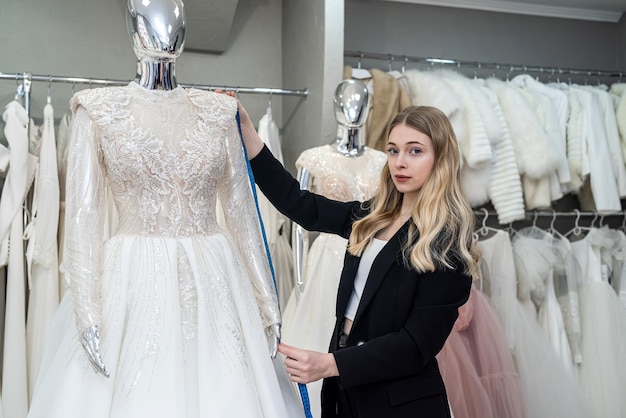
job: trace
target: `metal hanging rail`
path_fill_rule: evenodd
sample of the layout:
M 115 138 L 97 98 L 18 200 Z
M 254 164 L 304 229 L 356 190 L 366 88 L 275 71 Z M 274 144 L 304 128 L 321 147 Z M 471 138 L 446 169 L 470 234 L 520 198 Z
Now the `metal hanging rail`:
M 525 219 L 531 219 L 535 217 L 597 217 L 595 218 L 603 217 L 626 216 L 626 211 L 619 211 L 603 213 L 601 212 L 587 212 L 576 210 L 570 211 L 539 210 L 535 211 L 525 211 Z M 497 212 L 492 210 L 480 209 L 474 209 L 474 215 L 482 217 L 497 217 Z
M 4 73 L 0 72 L 0 79 L 13 80 L 26 80 L 40 82 L 77 84 L 115 86 L 122 86 L 127 85 L 131 80 L 122 80 L 93 78 L 66 76 L 44 75 L 38 75 L 27 73 Z M 308 89 L 286 89 L 278 88 L 256 87 L 226 86 L 218 86 L 199 84 L 188 84 L 178 83 L 183 87 L 215 91 L 213 90 L 233 91 L 237 93 L 248 94 L 258 94 L 285 95 L 306 97 L 308 94 Z
M 579 69 L 545 66 L 532 66 L 513 64 L 472 61 L 442 58 L 428 57 L 420 57 L 404 55 L 367 52 L 359 51 L 350 51 L 344 51 L 344 57 L 359 58 L 359 63 L 364 59 L 387 61 L 390 67 L 395 63 L 400 63 L 404 66 L 407 63 L 418 63 L 434 65 L 435 64 L 477 69 L 485 69 L 499 71 L 517 72 L 536 73 L 553 76 L 569 76 L 606 77 L 617 77 L 621 78 L 625 73 L 622 71 L 618 71 L 587 69 Z

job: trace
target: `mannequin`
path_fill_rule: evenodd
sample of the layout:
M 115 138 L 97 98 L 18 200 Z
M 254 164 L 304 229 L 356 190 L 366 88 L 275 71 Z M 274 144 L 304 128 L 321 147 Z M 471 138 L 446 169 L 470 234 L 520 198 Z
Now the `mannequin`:
M 334 96 L 334 105 L 335 115 L 338 125 L 337 150 L 347 156 L 358 156 L 362 155 L 365 149 L 365 143 L 363 129 L 367 118 L 369 107 L 369 96 L 367 88 L 364 83 L 357 80 L 343 80 L 336 88 Z
M 334 145 L 338 152 L 348 157 L 360 157 L 365 152 L 364 127 L 367 117 L 369 105 L 369 94 L 367 88 L 363 82 L 353 79 L 346 79 L 339 83 L 335 90 L 333 102 L 335 115 L 338 125 L 337 137 Z M 308 234 L 297 224 L 293 231 L 294 251 L 294 263 L 297 289 L 301 292 L 303 285 L 303 268 L 306 257 L 305 250 L 308 246 Z M 305 167 L 300 167 L 298 177 L 302 189 L 308 190 L 311 185 L 311 178 L 309 170 Z
M 138 60 L 135 82 L 145 89 L 171 90 L 178 87 L 175 75 L 175 61 L 183 49 L 186 30 L 186 17 L 182 0 L 174 0 L 155 2 L 144 2 L 136 0 L 128 0 L 126 18 L 127 26 L 133 50 Z M 94 369 L 108 378 L 109 373 L 101 357 L 99 350 L 99 342 L 100 338 L 98 325 L 92 324 L 83 330 L 81 342 Z
M 368 92 L 362 81 L 350 79 L 338 84 L 334 97 L 334 105 L 338 128 L 336 140 L 331 144 L 315 147 L 304 151 L 296 161 L 301 187 L 337 200 L 348 201 L 358 200 L 365 201 L 372 197 L 378 186 L 381 170 L 387 160 L 386 153 L 365 146 L 364 126 L 368 110 Z M 327 351 L 335 320 L 335 301 L 347 240 L 332 234 L 320 233 L 309 247 L 309 233 L 300 226 L 294 225 L 294 262 L 298 281 L 283 313 L 284 323 L 283 335 L 285 343 L 316 351 Z M 307 384 L 311 401 L 312 416 L 320 416 L 320 401 L 321 381 Z
M 105 418 L 164 417 L 198 418 L 218 416 L 242 416 L 290 418 L 303 416 L 303 407 L 276 352 L 280 337 L 281 314 L 255 208 L 237 123 L 238 102 L 228 95 L 181 87 L 175 80 L 174 64 L 184 45 L 185 15 L 181 0 L 129 0 L 127 21 L 133 48 L 139 61 L 136 80 L 126 86 L 89 89 L 76 93 L 70 102 L 73 114 L 68 156 L 63 268 L 71 285 L 55 316 L 28 418 Z M 109 238 L 105 237 L 107 197 L 111 194 L 118 218 Z M 217 202 L 224 216 L 224 226 L 218 221 Z
M 178 86 L 175 75 L 175 60 L 183 50 L 186 31 L 186 17 L 182 0 L 173 0 L 166 2 L 145 2 L 134 0 L 129 0 L 126 17 L 127 25 L 133 49 L 138 59 L 136 81 L 142 88 L 172 90 Z

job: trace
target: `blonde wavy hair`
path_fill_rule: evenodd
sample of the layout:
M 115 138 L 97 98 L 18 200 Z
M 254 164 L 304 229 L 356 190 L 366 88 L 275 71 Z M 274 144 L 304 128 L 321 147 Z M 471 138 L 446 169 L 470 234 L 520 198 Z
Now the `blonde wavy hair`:
M 437 108 L 428 106 L 410 106 L 398 114 L 390 124 L 387 131 L 387 136 L 397 125 L 406 125 L 430 137 L 433 145 L 435 158 L 431 173 L 425 182 L 412 209 L 412 220 L 403 252 L 405 263 L 419 272 L 429 272 L 441 267 L 454 268 L 461 263 L 466 274 L 476 278 L 478 260 L 480 255 L 475 243 L 473 234 L 475 218 L 471 207 L 461 189 L 460 180 L 460 154 L 455 134 L 451 125 L 445 114 Z M 370 214 L 354 223 L 349 241 L 348 252 L 359 257 L 377 232 L 392 224 L 400 212 L 403 195 L 395 187 L 387 163 L 383 168 L 377 194 L 371 201 Z

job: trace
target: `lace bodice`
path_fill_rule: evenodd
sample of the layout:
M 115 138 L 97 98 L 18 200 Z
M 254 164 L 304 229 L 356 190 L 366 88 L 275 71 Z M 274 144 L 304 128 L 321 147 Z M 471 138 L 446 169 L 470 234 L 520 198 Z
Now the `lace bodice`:
M 101 274 L 103 232 L 106 215 L 107 186 L 113 197 L 117 214 L 116 235 L 162 236 L 175 238 L 224 233 L 233 238 L 240 254 L 245 255 L 247 267 L 263 312 L 265 325 L 280 322 L 275 291 L 264 248 L 236 121 L 237 103 L 235 99 L 221 94 L 180 87 L 170 91 L 147 90 L 132 82 L 128 86 L 99 88 L 78 92 L 70 102 L 74 114 L 70 136 L 66 190 L 66 234 L 63 266 L 69 271 L 75 304 L 82 312 L 78 312 L 79 327 L 97 323 L 98 300 L 93 287 Z M 216 212 L 218 199 L 224 214 L 225 230 L 220 227 Z
M 79 93 L 71 102 L 77 117 L 91 120 L 107 178 L 110 184 L 119 216 L 118 234 L 156 234 L 175 237 L 214 233 L 219 229 L 215 213 L 217 190 L 225 171 L 228 151 L 226 137 L 236 137 L 234 119 L 237 103 L 227 96 L 179 88 L 172 91 L 146 90 L 132 83 L 128 87 L 97 89 Z
M 345 202 L 352 201 L 364 201 L 370 199 L 374 194 L 379 184 L 381 171 L 386 161 L 386 153 L 370 148 L 366 148 L 364 153 L 357 157 L 348 157 L 337 151 L 334 145 L 325 145 L 305 150 L 296 161 L 297 170 L 306 169 L 310 172 L 312 181 L 310 190 L 329 198 Z

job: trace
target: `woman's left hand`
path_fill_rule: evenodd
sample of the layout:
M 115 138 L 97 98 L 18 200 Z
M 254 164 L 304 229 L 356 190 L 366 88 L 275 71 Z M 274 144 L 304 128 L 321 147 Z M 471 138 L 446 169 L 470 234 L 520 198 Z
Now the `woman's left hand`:
M 277 350 L 286 356 L 285 363 L 286 370 L 290 375 L 290 379 L 294 382 L 306 384 L 312 382 L 328 377 L 339 376 L 338 370 L 333 353 L 324 353 L 306 350 L 301 349 L 281 343 Z

